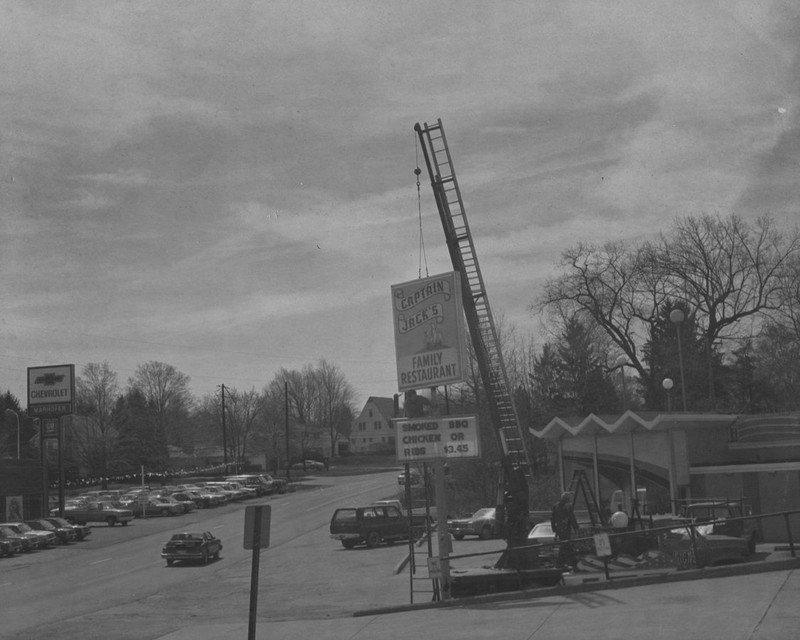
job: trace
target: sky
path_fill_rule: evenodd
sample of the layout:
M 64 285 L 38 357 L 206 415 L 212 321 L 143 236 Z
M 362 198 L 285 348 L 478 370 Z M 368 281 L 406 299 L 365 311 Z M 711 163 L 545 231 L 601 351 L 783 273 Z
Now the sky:
M 188 376 L 194 396 L 216 393 L 219 384 L 240 390 L 261 389 L 283 368 L 296 370 L 324 359 L 338 367 L 356 391 L 358 407 L 370 396 L 389 396 L 397 391 L 390 285 L 452 270 L 413 125 L 442 119 L 492 311 L 519 334 L 536 337 L 541 320 L 530 310 L 565 250 L 582 241 L 641 240 L 668 229 L 674 218 L 708 213 L 753 218 L 769 213 L 783 226 L 795 223 L 800 197 L 800 5 L 793 1 L 632 0 L 498 1 L 339 0 L 46 2 L 0 0 L 0 391 L 10 390 L 25 404 L 28 367 L 64 364 L 108 363 L 124 386 L 141 363 L 166 362 Z M 419 200 L 414 170 L 422 167 Z

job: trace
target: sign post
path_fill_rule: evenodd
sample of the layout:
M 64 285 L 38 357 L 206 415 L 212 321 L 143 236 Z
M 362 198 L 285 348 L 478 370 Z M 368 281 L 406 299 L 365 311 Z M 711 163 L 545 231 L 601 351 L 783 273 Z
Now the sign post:
M 256 627 L 260 556 L 260 548 L 269 548 L 271 516 L 271 508 L 268 504 L 261 506 L 248 506 L 245 510 L 244 541 L 244 549 L 252 549 L 250 597 L 248 635 L 248 640 L 256 640 Z
M 40 436 L 41 458 L 46 467 L 47 458 L 45 454 L 47 438 L 57 438 L 58 448 L 59 516 L 64 518 L 65 494 L 65 482 L 63 460 L 63 423 L 62 418 L 74 412 L 75 385 L 74 364 L 28 367 L 28 416 L 40 418 Z M 48 506 L 49 496 L 45 467 L 43 474 L 43 483 L 44 487 L 43 504 Z

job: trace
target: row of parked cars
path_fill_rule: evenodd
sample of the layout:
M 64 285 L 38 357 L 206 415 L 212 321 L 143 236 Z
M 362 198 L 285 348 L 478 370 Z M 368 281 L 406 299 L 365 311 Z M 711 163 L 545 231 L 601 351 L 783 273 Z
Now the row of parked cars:
M 286 481 L 275 479 L 266 474 L 250 474 L 229 477 L 222 481 L 206 481 L 190 484 L 168 485 L 152 489 L 143 487 L 128 490 L 92 491 L 68 500 L 65 506 L 64 516 L 68 521 L 77 523 L 104 522 L 109 526 L 120 524 L 124 526 L 135 517 L 176 516 L 204 508 L 214 507 L 243 500 L 286 491 Z M 58 509 L 53 509 L 50 515 L 57 515 Z
M 91 529 L 85 525 L 73 524 L 63 518 L 54 516 L 46 518 L 33 519 L 25 521 L 0 523 L 0 556 L 10 557 L 18 553 L 25 553 L 37 550 L 50 548 L 58 544 L 67 544 L 71 542 L 83 540 L 91 533 Z

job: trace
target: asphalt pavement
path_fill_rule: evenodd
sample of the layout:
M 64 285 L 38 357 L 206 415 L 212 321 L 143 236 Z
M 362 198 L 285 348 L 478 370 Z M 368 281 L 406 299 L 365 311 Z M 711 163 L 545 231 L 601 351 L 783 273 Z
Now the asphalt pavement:
M 549 640 L 590 638 L 594 640 L 660 639 L 794 640 L 800 636 L 800 558 L 792 558 L 788 550 L 762 544 L 758 561 L 709 569 L 676 571 L 615 572 L 607 580 L 603 572 L 567 575 L 562 586 L 439 602 L 394 605 L 378 609 L 353 611 L 353 615 L 325 619 L 291 620 L 258 619 L 255 631 L 257 640 L 429 640 L 447 640 L 496 637 L 506 640 Z M 233 623 L 187 627 L 164 636 L 159 640 L 199 640 L 225 638 L 249 638 L 248 620 Z M 348 575 L 337 588 L 347 588 Z M 398 547 L 398 567 L 402 565 L 402 553 Z

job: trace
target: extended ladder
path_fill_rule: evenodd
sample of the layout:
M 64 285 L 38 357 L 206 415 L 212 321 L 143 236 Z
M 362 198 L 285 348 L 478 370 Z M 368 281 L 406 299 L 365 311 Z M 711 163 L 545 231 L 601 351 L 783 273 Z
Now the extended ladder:
M 485 289 L 441 120 L 434 125 L 414 125 L 420 141 L 454 269 L 461 274 L 464 309 L 479 368 L 499 442 L 506 462 L 514 468 L 522 468 L 527 476 L 530 470 L 530 462 L 526 445 L 509 389 L 508 380 L 494 321 Z
M 593 527 L 600 527 L 604 525 L 602 514 L 594 493 L 584 470 L 582 469 L 577 469 L 573 472 L 573 476 L 569 487 L 569 491 L 572 495 L 573 499 L 572 506 L 574 514 L 578 496 L 582 497 L 586 507 L 591 523 Z

